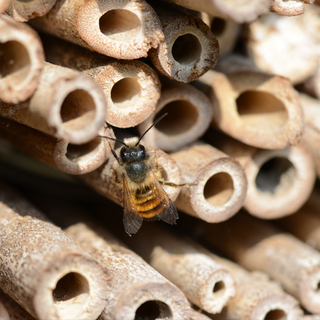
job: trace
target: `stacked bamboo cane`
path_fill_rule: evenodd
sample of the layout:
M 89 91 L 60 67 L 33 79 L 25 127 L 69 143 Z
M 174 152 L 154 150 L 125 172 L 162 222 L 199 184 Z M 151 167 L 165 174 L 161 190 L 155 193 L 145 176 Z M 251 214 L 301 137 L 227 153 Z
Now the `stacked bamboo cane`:
M 47 319 L 133 320 L 242 319 L 258 320 L 277 319 L 317 319 L 320 315 L 320 196 L 315 180 L 320 177 L 320 35 L 320 7 L 312 1 L 238 0 L 231 3 L 221 0 L 63 0 L 41 1 L 0 0 L 0 139 L 0 279 L 0 320 Z M 177 226 L 145 222 L 137 234 L 130 237 L 124 232 L 122 221 L 124 193 L 115 174 L 118 163 L 111 149 L 119 156 L 122 147 L 115 140 L 141 135 L 161 116 L 169 113 L 143 137 L 142 141 L 153 164 L 148 170 L 159 170 L 165 182 L 163 188 L 180 213 Z

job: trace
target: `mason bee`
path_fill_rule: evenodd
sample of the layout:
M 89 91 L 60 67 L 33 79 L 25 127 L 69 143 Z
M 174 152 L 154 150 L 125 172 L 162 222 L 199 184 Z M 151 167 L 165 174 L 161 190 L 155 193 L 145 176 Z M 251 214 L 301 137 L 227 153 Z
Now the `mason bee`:
M 164 117 L 168 114 L 166 113 L 159 118 L 139 137 L 128 138 L 123 141 L 104 136 L 99 137 L 118 141 L 124 145 L 120 151 L 119 157 L 109 142 L 110 149 L 116 161 L 113 167 L 114 171 L 114 177 L 117 184 L 123 191 L 123 205 L 124 209 L 123 222 L 125 232 L 130 236 L 138 231 L 142 224 L 143 220 L 147 220 L 152 221 L 160 219 L 169 224 L 176 224 L 176 220 L 179 218 L 177 210 L 173 203 L 166 193 L 162 186 L 163 185 L 174 187 L 181 187 L 189 184 L 177 184 L 164 181 L 158 164 L 156 156 L 150 157 L 145 148 L 140 142 L 144 135 Z

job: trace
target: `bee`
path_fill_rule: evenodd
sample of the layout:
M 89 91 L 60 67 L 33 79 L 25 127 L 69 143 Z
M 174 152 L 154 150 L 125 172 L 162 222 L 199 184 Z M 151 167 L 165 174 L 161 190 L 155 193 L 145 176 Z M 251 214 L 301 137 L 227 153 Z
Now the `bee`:
M 123 221 L 125 232 L 130 236 L 138 231 L 142 224 L 143 220 L 153 221 L 159 219 L 171 225 L 176 224 L 176 220 L 179 218 L 177 210 L 173 203 L 166 193 L 162 186 L 181 187 L 190 183 L 178 184 L 164 181 L 157 160 L 156 156 L 150 157 L 145 148 L 140 142 L 147 132 L 168 114 L 166 113 L 159 118 L 139 137 L 128 138 L 123 141 L 104 136 L 99 137 L 117 141 L 124 145 L 120 150 L 120 155 L 118 156 L 109 141 L 111 151 L 116 160 L 113 167 L 114 171 L 114 178 L 116 183 L 123 190 L 123 206 L 124 210 Z

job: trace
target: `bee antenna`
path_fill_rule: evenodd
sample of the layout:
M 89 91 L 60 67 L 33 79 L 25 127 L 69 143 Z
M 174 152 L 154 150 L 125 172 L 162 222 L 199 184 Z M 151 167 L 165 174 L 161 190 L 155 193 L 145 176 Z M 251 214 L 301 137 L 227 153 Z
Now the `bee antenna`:
M 138 141 L 135 146 L 137 146 L 148 131 L 153 127 L 161 120 L 166 116 L 169 114 L 167 113 L 164 114 L 160 117 L 145 131 L 140 137 Z
M 104 138 L 118 142 L 126 146 L 127 147 L 129 146 L 122 141 L 114 138 L 113 138 L 106 136 L 99 136 L 101 135 L 95 137 L 100 138 Z

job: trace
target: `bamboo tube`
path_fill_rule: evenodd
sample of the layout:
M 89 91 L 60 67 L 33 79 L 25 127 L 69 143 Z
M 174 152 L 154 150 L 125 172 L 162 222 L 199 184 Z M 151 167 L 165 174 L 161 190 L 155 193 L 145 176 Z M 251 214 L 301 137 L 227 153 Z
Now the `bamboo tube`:
M 233 280 L 230 274 L 217 263 L 205 254 L 201 248 L 187 239 L 183 240 L 159 228 L 154 225 L 150 225 L 147 229 L 142 230 L 133 238 L 126 242 L 133 250 L 166 278 L 180 288 L 184 293 L 189 301 L 209 313 L 219 313 L 222 309 L 235 294 L 235 288 Z
M 218 17 L 229 20 L 239 23 L 250 22 L 255 20 L 261 15 L 267 14 L 269 11 L 270 1 L 266 0 L 259 0 L 243 1 L 239 0 L 235 2 L 231 2 L 218 0 L 201 0 L 197 1 L 191 0 L 166 0 L 179 5 L 196 11 L 205 12 L 213 16 Z
M 202 20 L 209 26 L 213 34 L 217 38 L 219 45 L 219 57 L 224 56 L 232 51 L 235 45 L 241 29 L 240 25 L 230 20 L 220 18 L 211 16 L 203 11 L 201 15 Z
M 63 234 L 61 230 L 50 223 L 28 202 L 7 187 L 1 185 L 1 200 L 0 237 L 1 241 L 0 254 L 0 285 L 2 289 L 29 312 L 32 316 L 42 319 L 96 319 L 104 308 L 107 289 L 107 279 L 100 265 L 77 245 Z
M 39 38 L 36 33 L 27 25 L 18 23 L 9 17 L 2 15 L 0 19 L 0 100 L 10 103 L 18 103 L 25 100 L 31 96 L 37 87 L 44 62 L 44 55 L 42 46 Z
M 244 172 L 239 163 L 220 151 L 205 143 L 198 141 L 178 151 L 171 154 L 172 157 L 176 162 L 181 172 L 183 182 L 188 182 L 193 184 L 188 187 L 182 188 L 178 198 L 175 203 L 178 209 L 191 215 L 195 216 L 208 222 L 218 222 L 226 220 L 236 213 L 241 207 L 246 196 L 247 184 L 246 178 Z
M 302 137 L 302 143 L 306 146 L 308 150 L 312 155 L 318 177 L 320 177 L 320 150 L 319 145 L 320 133 L 319 135 L 320 128 L 319 124 L 320 114 L 320 101 L 309 96 L 304 94 L 300 93 L 300 99 L 303 109 L 305 115 L 306 123 L 304 133 Z
M 62 0 L 58 0 L 55 5 L 46 16 L 33 19 L 30 23 L 37 29 L 52 34 L 87 48 L 117 59 L 136 59 L 147 56 L 149 49 L 153 47 L 156 48 L 164 38 L 163 32 L 158 18 L 151 6 L 143 0 L 122 0 L 118 1 L 88 0 L 74 0 L 70 1 Z
M 203 135 L 210 125 L 212 117 L 212 106 L 208 98 L 200 91 L 190 85 L 178 83 L 172 83 L 163 89 L 154 113 L 146 120 L 137 126 L 139 133 L 143 134 L 154 122 L 161 115 L 168 112 L 166 117 L 148 132 L 144 139 L 145 143 L 152 146 L 157 147 L 165 151 L 174 151 L 183 146 L 194 141 Z
M 301 137 L 304 125 L 303 114 L 298 95 L 288 80 L 281 77 L 260 72 L 250 71 L 245 71 L 233 72 L 226 74 L 211 71 L 201 78 L 196 86 L 204 91 L 208 96 L 213 105 L 213 110 L 214 114 L 213 123 L 220 129 L 229 135 L 247 144 L 264 149 L 282 149 L 289 145 L 296 145 L 299 141 Z M 237 67 L 229 67 L 235 70 Z
M 0 319 L 3 320 L 35 320 L 31 315 L 26 312 L 23 308 L 1 290 L 0 291 Z
M 318 56 L 317 45 L 314 40 L 314 33 L 318 32 L 315 27 L 314 21 L 316 21 L 316 11 L 306 9 L 304 14 L 288 19 L 284 17 L 272 14 L 264 16 L 253 22 L 248 26 L 246 38 L 246 46 L 248 54 L 254 61 L 258 68 L 267 72 L 288 78 L 294 85 L 301 83 L 315 73 L 318 65 Z M 287 4 L 298 3 L 301 1 L 288 1 Z
M 219 54 L 219 45 L 217 40 L 212 33 L 210 29 L 200 18 L 189 15 L 173 7 L 156 4 L 152 6 L 154 7 L 160 19 L 164 32 L 164 39 L 156 49 L 151 49 L 149 53 L 149 57 L 152 62 L 159 72 L 172 79 L 182 82 L 187 83 L 197 79 L 210 69 L 214 68 L 217 62 Z
M 200 312 L 195 310 L 196 309 L 191 308 L 190 311 L 190 320 L 208 320 L 212 319 L 208 317 L 207 316 Z
M 145 63 L 138 61 L 121 61 L 94 53 L 87 50 L 53 37 L 42 36 L 47 61 L 49 62 L 80 71 L 84 74 L 92 77 L 101 87 L 107 101 L 107 112 L 106 121 L 110 124 L 114 126 L 123 128 L 135 126 L 149 117 L 155 109 L 158 100 L 160 96 L 161 84 L 155 71 Z
M 49 11 L 55 4 L 56 0 L 45 0 L 47 1 L 39 0 L 29 0 L 27 1 L 11 0 L 5 12 L 5 13 L 13 18 L 17 21 L 21 22 L 25 22 L 29 20 L 38 16 L 42 16 L 49 12 Z
M 245 172 L 248 183 L 248 187 L 246 197 L 243 204 L 244 208 L 251 214 L 257 217 L 265 219 L 273 219 L 282 217 L 293 213 L 303 205 L 311 194 L 315 180 L 315 171 L 311 155 L 303 145 L 294 146 L 279 150 L 268 150 L 258 149 L 245 145 L 238 141 L 217 132 L 210 131 L 205 137 L 205 140 L 240 163 Z
M 73 70 L 45 63 L 38 87 L 36 91 L 29 101 L 19 105 L 10 105 L 0 102 L 0 115 L 24 124 L 60 139 L 66 140 L 74 144 L 82 144 L 88 142 L 96 136 L 98 130 L 103 126 L 106 112 L 106 102 L 102 91 L 98 85 L 89 77 Z
M 312 312 L 318 313 L 320 309 L 320 294 L 319 290 L 320 276 L 320 253 L 307 245 L 301 242 L 290 234 L 282 233 L 266 222 L 251 217 L 243 213 L 235 216 L 231 219 L 219 225 L 214 224 L 202 226 L 202 233 L 198 235 L 208 244 L 220 250 L 224 254 L 242 266 L 249 270 L 259 270 L 269 274 L 269 276 L 280 283 L 287 292 L 297 298 L 303 307 Z
M 304 5 L 305 1 L 294 1 L 276 0 L 272 0 L 271 2 L 270 11 L 283 16 L 295 16 L 300 15 L 304 13 Z
M 74 145 L 65 140 L 57 140 L 49 136 L 29 127 L 10 120 L 5 118 L 0 117 L 0 127 L 1 137 L 5 139 L 15 146 L 19 150 L 69 174 L 78 175 L 93 171 L 102 165 L 110 157 L 110 150 L 106 139 L 96 138 L 84 144 L 78 145 Z M 114 137 L 113 130 L 109 127 L 104 127 L 98 131 L 98 135 Z

